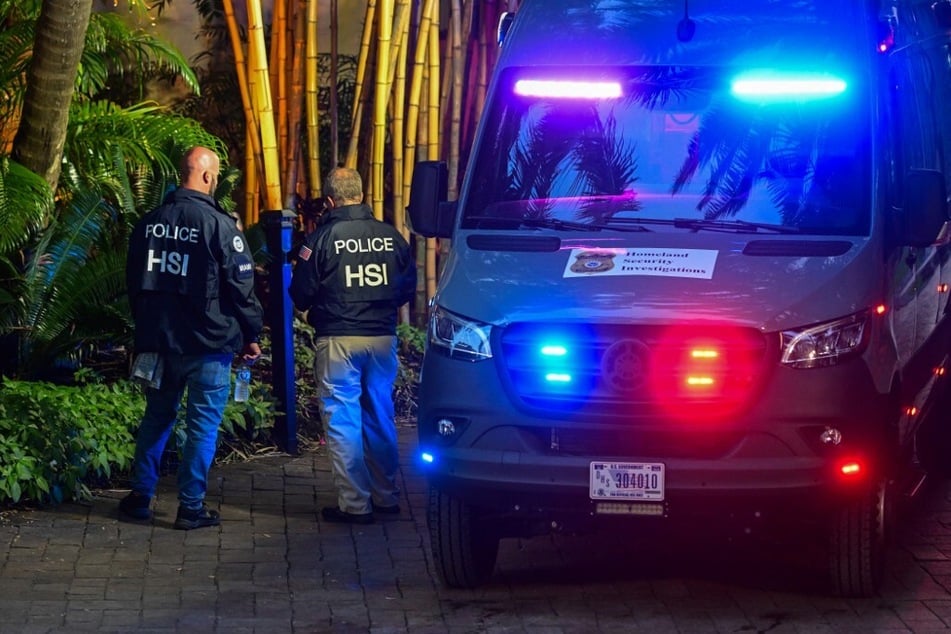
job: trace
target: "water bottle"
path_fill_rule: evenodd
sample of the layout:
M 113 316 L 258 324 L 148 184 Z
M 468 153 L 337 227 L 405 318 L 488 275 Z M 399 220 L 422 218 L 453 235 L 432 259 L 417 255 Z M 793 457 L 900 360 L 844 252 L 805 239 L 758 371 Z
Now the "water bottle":
M 236 379 L 234 393 L 234 402 L 245 402 L 249 399 L 250 392 L 251 372 L 250 367 L 246 364 L 242 364 L 238 369 L 236 373 Z

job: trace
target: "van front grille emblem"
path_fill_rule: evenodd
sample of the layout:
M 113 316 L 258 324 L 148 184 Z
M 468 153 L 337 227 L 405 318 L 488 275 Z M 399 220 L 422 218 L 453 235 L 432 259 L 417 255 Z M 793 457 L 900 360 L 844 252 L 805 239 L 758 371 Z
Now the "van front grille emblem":
M 603 355 L 600 366 L 602 379 L 606 387 L 617 393 L 624 394 L 632 394 L 641 391 L 645 386 L 649 373 L 649 350 L 646 345 L 635 339 L 625 339 L 616 342 L 609 346 Z

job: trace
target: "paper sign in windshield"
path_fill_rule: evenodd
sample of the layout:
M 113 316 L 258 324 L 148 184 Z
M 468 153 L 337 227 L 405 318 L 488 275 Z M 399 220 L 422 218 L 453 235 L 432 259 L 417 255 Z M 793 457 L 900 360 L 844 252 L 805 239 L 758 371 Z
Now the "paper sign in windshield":
M 624 276 L 655 276 L 706 279 L 712 279 L 718 253 L 716 250 L 682 249 L 619 248 L 615 249 L 571 249 L 563 277 Z

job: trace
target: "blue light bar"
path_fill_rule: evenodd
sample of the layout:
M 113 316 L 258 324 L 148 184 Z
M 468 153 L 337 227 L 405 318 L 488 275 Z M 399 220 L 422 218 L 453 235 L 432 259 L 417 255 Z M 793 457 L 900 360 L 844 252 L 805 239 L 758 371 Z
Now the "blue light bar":
M 546 381 L 553 383 L 570 383 L 572 379 L 571 375 L 566 373 L 560 373 L 552 372 L 546 374 L 545 377 Z
M 427 452 L 422 452 L 424 453 L 421 453 L 420 457 L 422 461 L 429 464 L 433 463 L 434 459 L 433 455 Z
M 514 93 L 523 96 L 558 98 L 598 99 L 617 98 L 622 95 L 620 83 L 611 81 L 542 80 L 521 79 L 515 82 Z
M 541 354 L 544 356 L 557 357 L 561 357 L 567 355 L 567 350 L 564 346 L 560 345 L 548 344 L 550 345 L 544 345 L 541 349 Z
M 759 102 L 805 101 L 835 97 L 846 91 L 847 83 L 843 79 L 825 74 L 811 73 L 796 73 L 763 72 L 759 73 L 748 73 L 735 77 L 731 84 L 731 92 L 737 98 L 744 101 Z

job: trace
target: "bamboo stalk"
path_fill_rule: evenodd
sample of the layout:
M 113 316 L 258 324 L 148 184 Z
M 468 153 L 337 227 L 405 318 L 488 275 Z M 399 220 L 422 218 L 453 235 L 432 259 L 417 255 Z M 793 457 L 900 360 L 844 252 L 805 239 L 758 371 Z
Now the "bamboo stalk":
M 370 48 L 375 20 L 376 0 L 368 0 L 360 49 L 355 83 L 351 133 L 345 163 L 348 168 L 357 168 L 357 150 L 362 125 L 364 100 L 363 93 L 367 65 L 369 60 Z
M 429 106 L 428 156 L 431 161 L 439 158 L 441 117 L 440 112 L 441 97 L 440 80 L 441 76 L 440 67 L 439 17 L 438 12 L 433 15 L 429 41 L 430 53 L 429 57 L 430 67 Z M 428 238 L 426 241 L 425 256 L 419 260 L 424 262 L 425 272 L 425 306 L 429 306 L 429 299 L 434 297 L 436 290 L 438 265 L 437 258 L 438 244 L 436 238 Z
M 391 135 L 392 175 L 393 225 L 407 239 L 411 239 L 406 225 L 403 190 L 404 144 L 405 130 L 406 70 L 409 44 L 409 17 L 410 13 L 409 0 L 398 0 L 405 18 L 398 19 L 397 26 L 401 31 L 397 38 L 399 45 L 394 57 L 396 61 L 393 88 Z
M 266 210 L 279 210 L 282 204 L 277 142 L 267 63 L 262 12 L 259 0 L 247 0 L 248 15 L 249 63 L 249 85 L 253 105 L 259 121 L 264 170 L 264 187 Z
M 263 157 L 258 130 L 258 124 L 257 117 L 252 104 L 248 82 L 248 74 L 243 47 L 236 19 L 232 0 L 223 0 L 224 13 L 235 60 L 236 72 L 242 103 L 251 151 L 244 153 L 251 158 L 250 162 L 246 161 L 246 169 L 250 168 L 252 172 L 263 169 Z M 243 220 L 246 227 L 252 226 L 256 222 L 251 216 L 254 212 L 255 206 L 248 204 L 245 209 Z M 256 174 L 246 173 L 245 178 L 246 182 L 251 183 Z M 246 197 L 248 193 L 253 193 L 246 183 Z
M 339 31 L 338 16 L 338 0 L 330 0 L 330 62 L 329 81 L 330 85 L 329 100 L 330 136 L 331 146 L 330 150 L 331 168 L 338 166 L 340 153 L 339 140 L 339 111 L 337 90 L 338 86 L 339 53 L 338 48 Z
M 289 135 L 286 154 L 283 187 L 286 208 L 291 208 L 295 194 L 300 191 L 299 184 L 302 158 L 301 137 L 305 128 L 303 117 L 304 83 L 304 59 L 306 35 L 306 0 L 287 0 L 297 3 L 293 15 L 294 32 L 292 37 L 293 45 L 292 65 L 289 74 L 288 125 Z
M 390 57 L 394 11 L 393 0 L 379 0 L 379 26 L 376 77 L 376 87 L 374 95 L 373 130 L 371 161 L 371 175 L 370 179 L 372 198 L 371 206 L 375 217 L 379 220 L 383 220 L 384 178 L 384 162 L 387 116 L 387 105 L 389 93 L 388 73 Z
M 305 37 L 306 57 L 305 71 L 306 77 L 305 102 L 306 112 L 306 133 L 307 171 L 310 188 L 311 196 L 315 198 L 320 195 L 321 187 L 321 178 L 319 144 L 318 61 L 318 0 L 307 0 L 306 33 Z
M 437 0 L 424 0 L 417 36 L 408 100 L 408 109 L 406 121 L 405 149 L 403 164 L 403 199 L 409 201 L 409 191 L 413 170 L 417 159 L 416 151 L 420 114 L 420 105 L 422 90 L 426 73 L 426 56 L 430 54 L 429 43 L 432 20 Z
M 281 167 L 279 174 L 286 173 L 290 156 L 288 150 L 289 129 L 287 90 L 287 71 L 288 28 L 287 3 L 292 0 L 274 0 L 271 29 L 272 53 L 269 58 L 269 74 L 272 80 L 270 86 L 277 110 L 276 125 L 279 163 Z
M 440 156 L 440 141 L 441 117 L 440 112 L 442 88 L 440 79 L 442 80 L 439 29 L 439 18 L 438 11 L 433 14 L 433 19 L 430 29 L 429 45 L 430 51 L 429 55 L 428 116 L 428 129 L 427 156 L 428 160 L 438 160 Z
M 462 45 L 462 11 L 461 0 L 451 0 L 450 28 L 451 42 L 452 90 L 449 147 L 448 178 L 448 191 L 450 199 L 456 199 L 458 195 L 458 189 L 457 185 L 460 159 L 460 144 L 463 82 L 465 69 Z
M 259 218 L 259 200 L 258 173 L 260 164 L 256 162 L 258 160 L 254 153 L 245 151 L 245 207 L 242 219 L 245 227 L 250 227 L 257 223 Z M 254 146 L 254 140 L 257 135 L 256 127 L 246 126 L 246 146 Z M 259 138 L 257 144 L 259 145 Z

